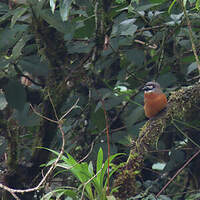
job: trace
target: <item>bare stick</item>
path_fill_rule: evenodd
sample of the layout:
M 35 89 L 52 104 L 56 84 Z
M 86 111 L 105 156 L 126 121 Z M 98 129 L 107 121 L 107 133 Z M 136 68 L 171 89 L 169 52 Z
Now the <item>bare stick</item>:
M 77 105 L 79 101 L 79 98 L 78 98 L 74 105 L 61 117 L 59 121 L 63 120 L 65 116 L 69 114 Z
M 49 121 L 53 123 L 59 124 L 59 121 L 56 121 L 49 118 L 40 114 L 40 113 L 36 111 L 32 105 L 31 103 L 30 106 L 34 113 L 38 115 L 40 117 Z
M 187 13 L 186 8 L 184 5 L 183 0 L 181 0 L 181 5 L 184 13 L 184 17 L 185 16 L 188 28 L 190 40 L 192 47 L 192 48 L 196 61 L 199 73 L 200 73 L 200 63 L 197 53 L 196 47 L 194 41 L 194 39 L 192 33 L 191 23 Z
M 168 186 L 180 172 L 194 159 L 200 152 L 200 150 L 199 150 L 184 164 L 174 175 L 167 183 L 160 191 L 156 196 L 157 199 L 160 195 Z
M 86 185 L 96 177 L 102 170 L 104 166 L 104 164 L 103 164 L 100 170 L 92 177 L 86 182 L 84 184 L 81 197 L 81 200 L 83 199 L 84 192 Z
M 59 121 L 56 109 L 55 108 L 54 104 L 50 95 L 49 91 L 48 89 L 48 93 L 49 99 L 53 108 L 55 116 L 57 120 L 58 121 Z
M 63 118 L 72 111 L 72 110 L 78 102 L 78 99 L 75 104 L 68 110 L 60 120 L 56 121 L 53 120 L 41 115 L 40 113 L 35 110 L 31 104 L 30 105 L 33 111 L 39 116 L 51 122 L 58 124 L 58 128 L 59 128 L 62 135 L 62 145 L 61 150 L 57 158 L 53 164 L 51 166 L 48 171 L 37 186 L 32 188 L 26 189 L 13 189 L 0 183 L 0 188 L 1 188 L 9 192 L 13 195 L 15 199 L 20 200 L 16 195 L 15 193 L 23 193 L 32 192 L 40 189 L 46 180 L 47 178 L 52 172 L 55 168 L 57 164 L 62 156 L 64 152 L 65 141 L 64 136 L 64 132 L 62 128 L 62 118 Z M 53 103 L 52 100 L 51 102 Z

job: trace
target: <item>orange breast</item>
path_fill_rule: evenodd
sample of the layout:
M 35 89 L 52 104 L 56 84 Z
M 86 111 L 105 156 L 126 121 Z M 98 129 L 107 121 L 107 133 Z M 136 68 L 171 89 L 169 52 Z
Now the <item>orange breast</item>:
M 167 99 L 164 93 L 157 94 L 155 93 L 145 93 L 144 96 L 144 109 L 146 117 L 151 118 L 155 116 L 162 110 L 167 106 Z

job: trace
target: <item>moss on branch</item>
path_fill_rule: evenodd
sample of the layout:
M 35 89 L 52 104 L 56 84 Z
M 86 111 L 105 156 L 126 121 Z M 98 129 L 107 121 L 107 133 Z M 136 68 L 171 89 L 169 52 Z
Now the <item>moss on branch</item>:
M 165 129 L 167 124 L 168 124 L 174 119 L 178 119 L 191 121 L 194 114 L 194 112 L 199 112 L 200 96 L 200 83 L 198 82 L 192 86 L 184 87 L 178 90 L 179 91 L 172 92 L 169 98 L 168 102 L 168 106 L 166 110 L 155 118 L 147 121 L 143 127 L 142 127 L 138 137 L 137 141 L 133 141 L 133 145 L 130 152 L 129 157 L 125 165 L 119 170 L 119 174 L 115 180 L 114 187 L 118 187 L 118 191 L 115 194 L 116 197 L 120 199 L 126 199 L 131 196 L 137 195 L 136 179 L 136 175 L 142 170 L 144 162 L 144 156 L 151 150 L 156 148 L 156 145 L 160 137 L 163 133 Z

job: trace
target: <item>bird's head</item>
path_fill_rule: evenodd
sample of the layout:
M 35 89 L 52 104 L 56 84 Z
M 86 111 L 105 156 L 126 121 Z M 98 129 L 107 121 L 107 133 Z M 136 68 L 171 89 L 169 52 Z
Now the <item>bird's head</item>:
M 162 93 L 162 91 L 159 83 L 158 83 L 154 81 L 150 82 L 147 82 L 143 88 L 144 93 L 152 93 L 153 92 L 158 93 Z

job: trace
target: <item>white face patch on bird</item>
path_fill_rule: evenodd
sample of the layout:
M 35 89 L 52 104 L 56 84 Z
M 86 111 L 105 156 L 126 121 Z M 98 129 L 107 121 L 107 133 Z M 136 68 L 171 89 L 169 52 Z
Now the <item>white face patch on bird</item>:
M 154 91 L 158 92 L 161 92 L 160 85 L 158 83 L 154 82 L 148 82 L 148 84 L 147 82 L 143 88 L 144 92 L 147 93 L 156 92 Z

